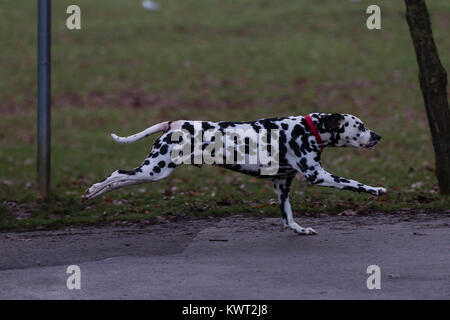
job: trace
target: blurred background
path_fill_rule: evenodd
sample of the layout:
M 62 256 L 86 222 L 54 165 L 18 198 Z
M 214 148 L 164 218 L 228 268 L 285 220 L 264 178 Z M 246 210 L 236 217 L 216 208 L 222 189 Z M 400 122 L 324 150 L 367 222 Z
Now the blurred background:
M 130 145 L 116 145 L 109 137 L 110 131 L 122 135 L 132 134 L 160 121 L 182 119 L 243 121 L 275 116 L 302 115 L 312 112 L 338 112 L 356 114 L 369 127 L 383 136 L 381 143 L 372 151 L 338 148 L 324 150 L 323 166 L 332 173 L 389 189 L 389 195 L 380 198 L 311 186 L 301 176 L 297 176 L 291 195 L 294 215 L 342 212 L 348 210 L 358 213 L 375 211 L 448 210 L 450 201 L 439 196 L 434 171 L 433 148 L 418 80 L 416 60 L 406 20 L 404 1 L 266 0 L 160 0 L 158 10 L 146 10 L 140 0 L 59 0 L 52 3 L 52 195 L 49 202 L 39 201 L 36 190 L 37 1 L 21 0 L 2 0 L 0 10 L 0 229 L 28 229 L 117 220 L 152 222 L 156 215 L 169 220 L 181 216 L 218 216 L 226 214 L 279 215 L 271 182 L 212 167 L 182 167 L 164 181 L 136 186 L 112 192 L 90 203 L 81 203 L 79 199 L 86 188 L 117 169 L 130 169 L 142 163 L 157 135 Z M 444 67 L 450 69 L 450 2 L 445 0 L 428 1 L 435 39 Z M 372 3 L 381 7 L 381 30 L 368 30 L 366 9 Z M 68 30 L 66 8 L 75 3 L 81 8 L 81 30 Z

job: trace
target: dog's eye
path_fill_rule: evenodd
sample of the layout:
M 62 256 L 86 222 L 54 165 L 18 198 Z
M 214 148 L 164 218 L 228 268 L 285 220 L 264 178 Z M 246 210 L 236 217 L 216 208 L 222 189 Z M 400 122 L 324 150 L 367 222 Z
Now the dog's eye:
M 365 126 L 362 124 L 360 124 L 358 128 L 359 130 L 364 131 L 366 130 Z

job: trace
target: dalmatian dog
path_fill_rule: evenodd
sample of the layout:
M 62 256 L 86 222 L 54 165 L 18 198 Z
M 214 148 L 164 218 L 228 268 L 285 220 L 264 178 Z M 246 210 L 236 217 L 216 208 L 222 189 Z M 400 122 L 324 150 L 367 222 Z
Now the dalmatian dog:
M 252 130 L 258 132 L 271 130 L 277 133 L 278 150 L 270 150 L 276 157 L 278 164 L 272 172 L 262 172 L 269 165 L 257 157 L 257 162 L 252 164 L 238 163 L 201 161 L 200 163 L 190 163 L 199 167 L 203 164 L 210 164 L 222 167 L 249 175 L 272 180 L 280 207 L 284 224 L 300 235 L 313 235 L 318 233 L 313 229 L 302 227 L 294 221 L 289 198 L 291 184 L 295 176 L 299 172 L 313 185 L 329 187 L 357 192 L 363 192 L 375 196 L 380 196 L 386 193 L 386 189 L 382 187 L 374 187 L 366 185 L 357 181 L 337 176 L 326 171 L 321 164 L 321 155 L 323 147 L 351 147 L 371 149 L 379 142 L 381 136 L 366 128 L 363 122 L 355 116 L 348 114 L 338 114 L 312 113 L 306 116 L 295 116 L 264 119 L 246 122 L 217 122 L 184 120 L 165 122 L 154 125 L 139 133 L 126 137 L 120 137 L 111 133 L 112 138 L 119 143 L 131 143 L 158 132 L 163 132 L 153 145 L 148 156 L 139 166 L 132 170 L 117 170 L 103 180 L 91 186 L 82 197 L 83 200 L 89 200 L 97 197 L 106 192 L 126 186 L 156 181 L 166 178 L 178 167 L 184 164 L 174 160 L 173 153 L 175 146 L 179 146 L 183 139 L 179 133 L 183 131 L 191 134 L 191 142 L 195 142 L 195 128 L 210 132 L 216 137 L 215 133 L 223 134 L 227 130 L 233 129 Z M 232 150 L 237 159 L 248 158 L 254 151 L 251 145 L 252 139 L 238 139 L 236 145 Z M 200 150 L 204 150 L 215 140 L 211 138 L 208 142 L 202 142 Z M 190 153 L 183 150 L 178 153 L 192 159 L 195 152 Z M 223 142 L 223 135 L 218 135 L 218 141 Z M 219 159 L 224 155 L 217 153 Z M 227 151 L 231 145 L 225 145 Z

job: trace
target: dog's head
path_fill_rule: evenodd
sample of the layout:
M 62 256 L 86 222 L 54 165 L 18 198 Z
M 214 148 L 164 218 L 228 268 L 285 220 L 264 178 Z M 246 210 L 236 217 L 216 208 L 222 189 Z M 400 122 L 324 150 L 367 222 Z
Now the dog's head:
M 364 123 L 358 117 L 348 114 L 341 114 L 336 113 L 332 114 L 324 115 L 321 120 L 323 130 L 331 134 L 327 144 L 329 146 L 346 147 L 348 146 L 362 148 L 371 149 L 381 140 L 381 136 L 365 127 Z

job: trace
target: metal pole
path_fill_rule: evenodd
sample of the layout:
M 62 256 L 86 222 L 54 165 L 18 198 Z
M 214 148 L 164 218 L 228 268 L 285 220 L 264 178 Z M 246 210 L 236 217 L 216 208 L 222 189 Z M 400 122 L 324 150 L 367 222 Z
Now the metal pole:
M 37 166 L 38 174 L 38 185 L 40 196 L 45 199 L 49 198 L 50 184 L 50 110 L 51 88 L 51 74 L 50 70 L 51 62 L 51 0 L 38 0 L 38 118 L 37 116 L 38 140 L 37 146 L 38 152 Z

